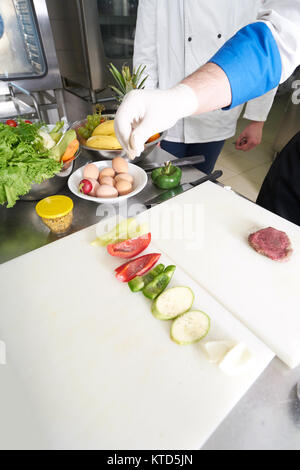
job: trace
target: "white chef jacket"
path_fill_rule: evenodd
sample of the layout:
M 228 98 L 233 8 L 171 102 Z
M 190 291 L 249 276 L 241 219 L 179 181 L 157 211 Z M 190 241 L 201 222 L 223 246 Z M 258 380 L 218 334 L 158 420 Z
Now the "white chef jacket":
M 280 83 L 284 82 L 293 72 L 300 63 L 300 0 L 262 0 L 262 7 L 258 14 L 258 20 L 265 22 L 270 29 L 277 44 L 281 58 L 282 66 L 282 74 Z
M 146 73 L 149 77 L 146 83 L 146 88 L 155 88 L 166 89 L 173 86 L 202 66 L 216 53 L 219 48 L 239 30 L 250 23 L 257 21 L 259 12 L 264 20 L 266 13 L 263 0 L 140 0 L 139 4 L 134 53 L 134 66 L 146 65 Z M 224 140 L 236 134 L 236 124 L 244 105 L 242 105 L 226 111 L 219 110 L 186 118 L 178 122 L 167 134 L 166 140 L 177 142 L 194 143 L 218 141 Z M 265 121 L 272 105 L 276 91 L 275 89 L 262 96 L 248 102 L 246 106 L 244 118 L 256 121 Z

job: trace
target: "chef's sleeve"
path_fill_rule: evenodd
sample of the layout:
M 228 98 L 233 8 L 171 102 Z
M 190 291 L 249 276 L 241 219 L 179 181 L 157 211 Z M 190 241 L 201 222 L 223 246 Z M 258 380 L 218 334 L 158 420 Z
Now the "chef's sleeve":
M 273 104 L 276 93 L 277 93 L 277 87 L 265 94 L 259 97 L 249 101 L 248 102 L 245 108 L 244 116 L 243 117 L 248 120 L 264 122 L 266 121 L 269 113 Z
M 232 92 L 232 104 L 226 109 L 229 109 L 265 94 L 276 87 L 291 75 L 296 67 L 300 64 L 300 0 L 264 0 L 263 9 L 259 12 L 258 21 L 243 28 L 234 36 L 209 60 L 221 67 L 228 77 Z
M 156 34 L 156 22 L 157 0 L 139 0 L 135 37 L 134 46 L 133 64 L 136 69 L 139 65 L 146 66 L 144 77 L 148 75 L 148 77 L 145 83 L 145 88 L 152 89 L 157 88 L 158 84 L 158 70 L 157 57 Z

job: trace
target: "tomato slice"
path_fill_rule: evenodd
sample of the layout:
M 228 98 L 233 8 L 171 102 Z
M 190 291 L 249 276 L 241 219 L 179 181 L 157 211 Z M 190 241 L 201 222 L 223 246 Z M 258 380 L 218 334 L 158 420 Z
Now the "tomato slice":
M 134 259 L 134 260 L 129 261 L 116 269 L 115 268 L 116 274 L 116 278 L 123 282 L 128 282 L 137 276 L 143 275 L 149 271 L 157 262 L 161 255 L 157 253 L 151 253 L 153 254 L 148 254 Z
M 25 120 L 24 122 L 28 124 L 32 124 L 33 123 L 29 120 Z
M 148 247 L 151 241 L 151 233 L 149 233 L 138 237 L 134 238 L 123 241 L 116 243 L 107 245 L 107 249 L 108 253 L 112 256 L 121 258 L 126 259 L 132 258 L 138 255 Z
M 6 121 L 6 124 L 11 127 L 17 127 L 17 122 L 11 119 L 10 119 Z

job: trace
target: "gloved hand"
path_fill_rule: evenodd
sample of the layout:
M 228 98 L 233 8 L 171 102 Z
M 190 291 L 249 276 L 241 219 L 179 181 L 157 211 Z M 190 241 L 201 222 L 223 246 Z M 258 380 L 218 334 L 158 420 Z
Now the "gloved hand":
M 135 90 L 126 95 L 116 114 L 115 121 L 115 131 L 118 139 L 122 146 L 126 151 L 131 160 L 143 152 L 145 142 L 153 135 L 173 127 L 179 119 L 189 116 L 195 113 L 198 107 L 198 99 L 194 91 L 188 85 L 180 84 L 173 88 L 166 90 Z

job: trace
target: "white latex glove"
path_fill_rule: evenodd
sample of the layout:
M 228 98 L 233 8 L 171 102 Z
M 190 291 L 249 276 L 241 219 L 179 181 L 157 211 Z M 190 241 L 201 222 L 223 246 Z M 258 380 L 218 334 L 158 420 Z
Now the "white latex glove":
M 175 87 L 168 90 L 134 90 L 127 94 L 124 99 L 116 114 L 115 121 L 115 132 L 120 143 L 127 153 L 131 160 L 143 152 L 145 142 L 153 135 L 157 133 L 162 132 L 174 126 L 179 119 L 189 116 L 195 113 L 198 107 L 198 99 L 194 91 L 188 85 L 180 84 Z

